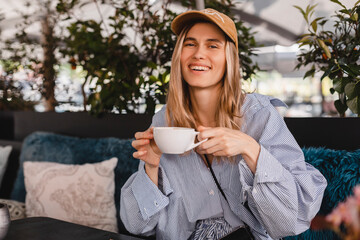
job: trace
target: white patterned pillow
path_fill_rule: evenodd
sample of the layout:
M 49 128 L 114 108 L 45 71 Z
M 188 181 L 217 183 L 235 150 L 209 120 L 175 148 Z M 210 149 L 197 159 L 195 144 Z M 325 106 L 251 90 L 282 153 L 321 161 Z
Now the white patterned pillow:
M 116 210 L 114 201 L 115 183 L 114 170 L 117 164 L 118 158 L 110 158 L 112 159 L 97 163 L 80 165 L 64 164 L 49 162 L 34 162 L 28 161 L 24 162 L 24 171 L 26 194 L 26 213 L 27 217 L 38 216 L 46 216 L 80 224 L 113 232 L 117 232 Z
M 0 186 L 7 166 L 8 159 L 12 149 L 12 146 L 6 146 L 4 147 L 0 146 Z
M 25 207 L 25 203 L 13 200 L 5 199 L 0 199 L 0 203 L 5 204 L 7 205 L 10 215 L 10 219 L 13 220 L 21 219 L 26 217 Z

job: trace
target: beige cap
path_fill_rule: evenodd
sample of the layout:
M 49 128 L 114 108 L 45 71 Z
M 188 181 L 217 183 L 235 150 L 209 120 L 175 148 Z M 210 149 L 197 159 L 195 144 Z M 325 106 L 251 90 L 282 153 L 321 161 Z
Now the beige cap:
M 224 14 L 210 8 L 202 10 L 194 10 L 188 11 L 179 15 L 172 21 L 171 26 L 172 31 L 177 35 L 179 35 L 185 26 L 192 23 L 198 20 L 205 20 L 216 24 L 235 44 L 238 51 L 238 43 L 237 32 L 235 24 L 233 20 Z

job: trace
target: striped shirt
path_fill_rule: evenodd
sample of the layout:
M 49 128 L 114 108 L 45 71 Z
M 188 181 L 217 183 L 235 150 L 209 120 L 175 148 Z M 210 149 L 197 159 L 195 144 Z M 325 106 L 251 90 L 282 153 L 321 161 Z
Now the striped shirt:
M 236 157 L 235 164 L 228 161 L 212 161 L 212 167 L 228 201 L 225 200 L 218 189 L 210 172 L 199 155 L 193 151 L 186 155 L 178 155 L 162 154 L 159 171 L 159 188 L 150 180 L 144 169 L 144 161 L 140 163 L 138 171 L 131 176 L 123 187 L 121 193 L 121 208 L 120 213 L 122 221 L 129 232 L 146 236 L 156 234 L 156 239 L 187 239 L 194 230 L 197 220 L 223 216 L 228 223 L 233 227 L 247 224 L 256 239 L 275 239 L 291 235 L 296 235 L 308 229 L 311 220 L 319 210 L 325 188 L 327 184 L 325 179 L 319 171 L 305 162 L 302 151 L 274 106 L 286 106 L 280 100 L 258 94 L 248 94 L 242 107 L 242 112 L 244 116 L 242 131 L 255 139 L 261 147 L 255 174 L 252 173 L 240 155 Z M 154 116 L 152 126 L 166 126 L 165 113 L 165 107 Z

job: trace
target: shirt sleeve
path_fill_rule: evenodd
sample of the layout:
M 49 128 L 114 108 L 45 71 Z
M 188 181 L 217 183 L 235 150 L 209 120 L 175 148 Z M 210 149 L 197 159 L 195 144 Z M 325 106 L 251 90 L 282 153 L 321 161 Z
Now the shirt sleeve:
M 148 236 L 155 234 L 155 228 L 159 219 L 159 213 L 169 204 L 169 200 L 168 196 L 174 191 L 171 188 L 167 177 L 160 165 L 159 170 L 159 184 L 160 188 L 153 183 L 146 173 L 144 168 L 144 164 L 142 161 L 139 166 L 139 170 L 131 176 L 121 189 L 120 217 L 126 228 L 130 233 Z
M 326 180 L 318 170 L 305 162 L 303 152 L 288 129 L 283 119 L 270 103 L 268 107 L 264 107 L 254 114 L 248 123 L 247 128 L 249 129 L 248 134 L 258 141 L 261 147 L 255 174 L 251 174 L 251 172 L 243 160 L 239 163 L 240 176 L 240 180 L 242 184 L 242 201 L 247 200 L 249 208 L 255 216 L 262 224 L 272 238 L 279 238 L 292 235 L 296 235 L 308 229 L 312 219 L 319 210 L 322 200 L 323 194 L 327 184 Z

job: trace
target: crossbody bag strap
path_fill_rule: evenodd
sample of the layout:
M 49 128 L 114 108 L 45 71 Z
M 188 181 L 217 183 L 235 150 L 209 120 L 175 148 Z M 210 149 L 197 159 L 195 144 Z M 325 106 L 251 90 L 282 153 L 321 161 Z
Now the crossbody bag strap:
M 255 239 L 250 230 L 249 226 L 244 222 L 245 226 L 246 227 L 236 229 L 228 235 L 227 235 L 221 239 L 227 240 L 230 239 L 249 240 L 253 240 Z M 219 190 L 227 202 L 229 202 L 228 201 L 215 175 L 208 158 L 206 154 L 204 154 L 205 159 L 209 168 L 213 178 Z
M 206 154 L 204 154 L 205 159 L 209 168 L 213 178 L 219 190 L 225 199 L 227 201 L 228 201 L 218 181 L 215 175 L 210 163 L 208 158 Z

